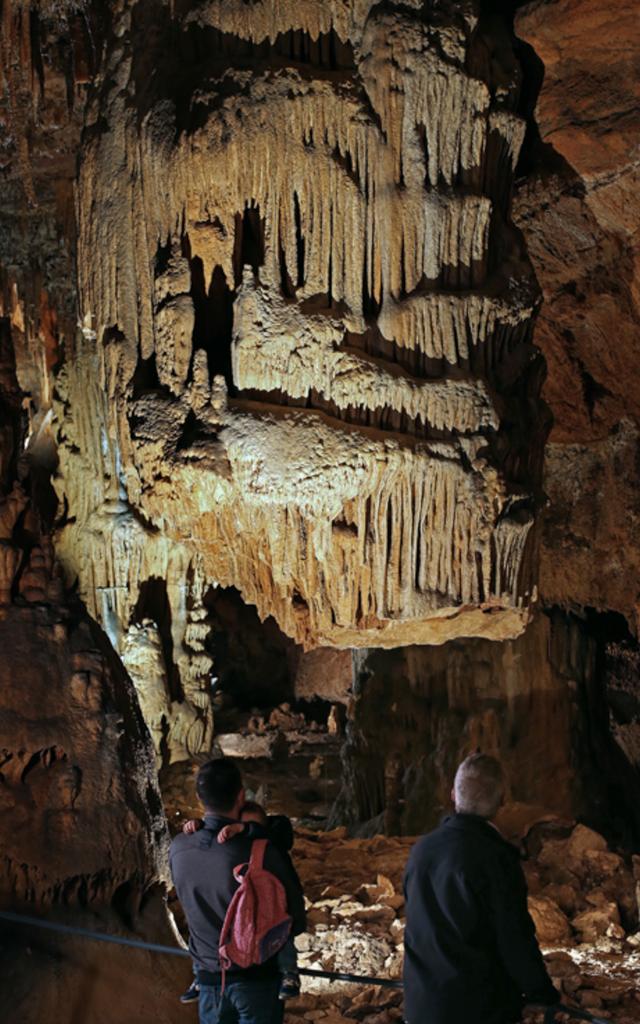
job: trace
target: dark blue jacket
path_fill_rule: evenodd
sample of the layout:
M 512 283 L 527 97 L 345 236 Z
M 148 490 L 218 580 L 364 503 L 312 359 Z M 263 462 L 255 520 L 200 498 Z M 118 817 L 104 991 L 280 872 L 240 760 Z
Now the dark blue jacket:
M 456 814 L 446 819 L 436 830 L 420 839 L 411 851 L 405 874 L 406 922 L 404 976 L 405 1016 L 409 1024 L 508 1024 L 519 1019 L 524 1002 L 550 1004 L 560 1000 L 550 980 L 536 940 L 533 922 L 528 912 L 526 883 L 517 852 L 486 820 L 472 815 Z
M 204 828 L 192 834 L 178 834 L 172 842 L 169 856 L 172 878 L 189 926 L 189 948 L 201 981 L 212 983 L 221 971 L 218 955 L 219 939 L 227 908 L 238 886 L 233 874 L 233 868 L 250 860 L 252 837 L 245 832 L 224 843 L 218 843 L 217 836 L 223 826 L 232 823 L 229 818 L 206 814 Z M 292 934 L 298 934 L 305 929 L 304 897 L 296 874 L 275 846 L 270 841 L 265 852 L 264 867 L 281 881 L 286 891 L 288 911 L 293 920 Z M 245 977 L 264 977 L 277 973 L 276 959 L 242 972 Z

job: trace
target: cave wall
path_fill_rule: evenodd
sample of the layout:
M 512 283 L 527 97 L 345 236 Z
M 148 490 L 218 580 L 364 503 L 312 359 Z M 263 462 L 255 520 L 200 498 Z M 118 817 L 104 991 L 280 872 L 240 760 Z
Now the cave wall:
M 0 787 L 2 863 L 0 867 L 0 908 L 171 942 L 163 897 L 167 876 L 167 830 L 149 733 L 131 682 L 107 637 L 66 582 L 55 552 L 54 533 L 58 510 L 50 479 L 57 461 L 50 414 L 55 372 L 72 345 L 77 321 L 73 182 L 88 79 L 100 55 L 102 28 L 98 5 L 3 3 L 0 18 L 1 93 L 0 288 Z M 167 1009 L 183 982 L 185 972 L 131 950 L 121 951 L 1 923 L 0 929 L 2 1018 L 9 1024 L 54 1019 L 96 1024 L 122 1021 L 124 1006 L 138 1019 L 146 1009 L 160 1022 L 172 1020 Z M 136 983 L 154 973 L 154 986 Z
M 529 149 L 527 173 L 514 192 L 514 219 L 523 231 L 544 299 L 535 339 L 545 356 L 548 371 L 543 393 L 555 420 L 545 452 L 544 485 L 548 498 L 540 550 L 540 590 L 542 604 L 575 614 L 596 654 L 595 677 L 590 687 L 589 710 L 575 728 L 594 737 L 595 748 L 584 759 L 585 779 L 592 764 L 598 767 L 591 777 L 596 798 L 592 810 L 603 829 L 607 825 L 639 842 L 636 800 L 640 762 L 637 754 L 638 716 L 637 638 L 639 429 L 635 348 L 640 323 L 638 167 L 640 71 L 640 22 L 635 2 L 623 2 L 611 10 L 590 0 L 562 0 L 550 5 L 529 4 L 516 13 L 515 31 L 545 69 L 533 115 L 536 127 Z M 604 796 L 594 775 L 608 779 Z M 621 702 L 614 694 L 622 688 L 627 696 Z
M 510 831 L 523 833 L 537 820 L 552 814 L 562 819 L 579 818 L 623 845 L 634 847 L 640 842 L 638 740 L 640 725 L 638 690 L 639 645 L 621 615 L 590 610 L 569 611 L 557 606 L 539 612 L 523 637 L 500 644 L 479 640 L 456 641 L 441 647 L 409 647 L 392 651 L 356 652 L 352 696 L 347 713 L 342 789 L 331 819 L 365 834 L 383 829 L 387 834 L 416 834 L 432 828 L 449 809 L 452 778 L 460 761 L 478 748 L 501 759 L 509 778 L 504 820 Z
M 55 501 L 49 479 L 56 462 L 45 395 L 63 338 L 76 329 L 69 211 L 80 118 L 74 106 L 70 53 L 62 47 L 61 33 L 70 27 L 66 21 L 51 33 L 25 5 L 3 5 L 1 37 L 5 89 L 2 112 L 6 131 L 0 237 L 3 314 L 0 318 L 0 712 L 0 792 L 5 820 L 0 896 L 3 906 L 32 902 L 39 907 L 69 904 L 107 910 L 130 889 L 141 898 L 167 875 L 164 862 L 166 829 L 148 735 L 131 682 L 103 633 L 73 593 L 66 590 L 53 541 Z M 82 45 L 78 45 L 76 70 L 80 78 Z
M 541 551 L 540 588 L 545 602 L 621 611 L 634 633 L 638 588 L 638 465 L 639 381 L 635 348 L 640 324 L 638 147 L 640 143 L 640 76 L 638 69 L 640 33 L 637 4 L 626 1 L 609 8 L 592 0 L 561 0 L 552 4 L 529 4 L 516 15 L 515 31 L 534 52 L 539 74 L 542 61 L 544 76 L 534 114 L 538 136 L 530 148 L 528 173 L 515 190 L 514 219 L 523 231 L 544 299 L 535 339 L 545 355 L 548 371 L 543 393 L 555 418 L 545 457 L 544 485 L 549 499 Z
M 465 756 L 479 748 L 502 759 L 509 778 L 508 804 L 529 805 L 521 810 L 522 819 L 534 820 L 541 810 L 567 817 L 579 806 L 582 779 L 578 762 L 568 741 L 575 712 L 568 672 L 560 672 L 549 657 L 553 628 L 546 615 L 538 615 L 523 637 L 499 644 L 481 640 L 454 641 L 441 647 L 410 647 L 389 651 L 361 651 L 356 658 L 354 693 L 348 716 L 346 743 L 343 752 L 344 774 L 343 791 L 336 807 L 335 820 L 389 833 L 416 834 L 433 827 L 450 807 L 450 795 L 456 767 Z

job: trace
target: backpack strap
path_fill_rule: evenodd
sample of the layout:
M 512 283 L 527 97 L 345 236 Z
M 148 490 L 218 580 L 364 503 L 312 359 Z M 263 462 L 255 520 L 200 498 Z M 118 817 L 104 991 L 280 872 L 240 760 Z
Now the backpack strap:
M 258 871 L 263 870 L 264 858 L 268 840 L 264 839 L 255 839 L 252 843 L 250 859 L 248 863 L 245 862 L 234 867 L 233 872 L 235 880 L 240 884 L 245 874 L 252 870 Z
M 239 885 L 242 881 L 244 876 L 248 870 L 250 865 L 247 861 L 234 867 L 233 872 L 234 878 Z
M 249 866 L 249 870 L 253 869 L 259 871 L 263 869 L 265 851 L 267 846 L 268 840 L 264 839 L 255 839 L 252 844 Z

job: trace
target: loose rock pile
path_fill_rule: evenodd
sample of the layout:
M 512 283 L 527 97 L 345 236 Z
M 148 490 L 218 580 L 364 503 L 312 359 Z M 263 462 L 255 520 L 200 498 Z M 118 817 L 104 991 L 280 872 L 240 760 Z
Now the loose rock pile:
M 583 826 L 563 827 L 554 822 L 535 827 L 527 838 L 527 858 L 523 863 L 530 890 L 530 909 L 551 975 L 564 1001 L 624 1024 L 640 1021 L 640 934 L 638 927 L 640 891 L 640 857 L 625 858 L 609 849 L 603 837 Z M 299 828 L 293 855 L 308 898 L 308 932 L 297 940 L 301 966 L 397 979 L 401 978 L 404 928 L 403 870 L 414 838 L 348 839 L 345 828 L 319 834 Z M 349 1024 L 353 1019 L 371 1024 L 385 1024 L 402 1019 L 401 991 L 306 980 L 302 997 L 288 1005 L 288 1020 L 330 1024 Z

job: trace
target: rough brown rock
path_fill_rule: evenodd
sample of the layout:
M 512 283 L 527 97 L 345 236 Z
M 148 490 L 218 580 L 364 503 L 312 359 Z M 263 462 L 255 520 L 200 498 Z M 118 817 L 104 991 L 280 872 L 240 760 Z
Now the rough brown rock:
M 312 903 L 311 914 L 314 927 L 296 941 L 304 963 L 316 967 L 329 964 L 336 969 L 353 961 L 354 949 L 360 957 L 357 970 L 369 973 L 375 965 L 387 977 L 399 976 L 403 930 L 403 910 L 389 927 L 365 915 L 356 923 L 353 912 L 359 904 L 366 912 L 371 895 L 393 890 L 399 894 L 400 874 L 388 877 L 375 876 L 376 866 L 371 857 L 386 857 L 389 863 L 395 863 L 401 848 L 406 860 L 412 841 L 407 838 L 401 845 L 397 839 L 351 840 L 345 845 L 345 832 L 340 830 L 315 834 L 302 830 L 298 836 L 294 853 L 297 865 Z M 638 1004 L 635 999 L 637 976 L 637 954 L 624 954 L 620 940 L 598 937 L 595 941 L 604 947 L 603 951 L 580 945 L 580 934 L 573 933 L 567 920 L 550 900 L 533 898 L 530 903 L 537 925 L 545 918 L 556 925 L 542 941 L 557 947 L 545 955 L 548 971 L 570 1003 L 595 1008 L 608 1007 L 613 1010 L 615 1020 L 626 1019 L 630 1022 L 638 1019 Z M 314 981 L 312 1000 L 310 992 L 288 1007 L 288 1011 L 293 1017 L 319 1021 L 336 1014 L 359 1020 L 376 1009 L 386 1024 L 393 1020 L 394 994 L 387 991 L 362 988 L 340 991 L 335 987 L 325 991 Z M 580 826 L 575 832 L 574 848 L 590 846 L 599 840 L 589 829 Z M 356 931 L 355 939 L 343 925 L 350 919 Z M 384 952 L 392 943 L 396 949 L 382 962 Z M 524 861 L 527 867 L 535 866 L 535 861 Z
M 571 924 L 582 942 L 594 942 L 602 937 L 623 938 L 625 933 L 621 927 L 618 906 L 614 903 L 603 903 L 596 909 L 585 911 L 573 918 Z
M 128 681 L 91 625 L 68 614 L 65 609 L 42 605 L 35 607 L 13 607 L 0 623 L 0 650 L 11 646 L 21 656 L 17 664 L 0 659 L 0 682 L 3 730 L 2 805 L 11 827 L 3 839 L 4 852 L 2 886 L 4 897 L 41 906 L 63 902 L 108 904 L 118 889 L 134 884 L 140 900 L 145 890 L 164 875 L 165 825 L 146 730 Z
M 593 0 L 560 0 L 551 4 L 529 3 L 516 14 L 516 33 L 530 44 L 544 66 L 544 78 L 534 114 L 544 148 L 537 157 L 547 168 L 521 184 L 515 203 L 515 219 L 522 228 L 545 297 L 535 339 L 544 351 L 549 370 L 544 393 L 556 418 L 545 468 L 545 486 L 552 500 L 542 549 L 541 588 L 546 601 L 574 602 L 621 610 L 633 622 L 639 558 L 636 535 L 635 456 L 640 408 L 640 381 L 633 352 L 640 319 L 638 257 L 640 251 L 637 149 L 640 137 L 638 53 L 640 49 L 640 22 L 634 0 L 608 7 Z
M 571 933 L 571 927 L 566 916 L 551 898 L 543 896 L 529 897 L 528 905 L 530 913 L 535 925 L 538 942 L 544 945 L 551 945 L 566 942 Z

